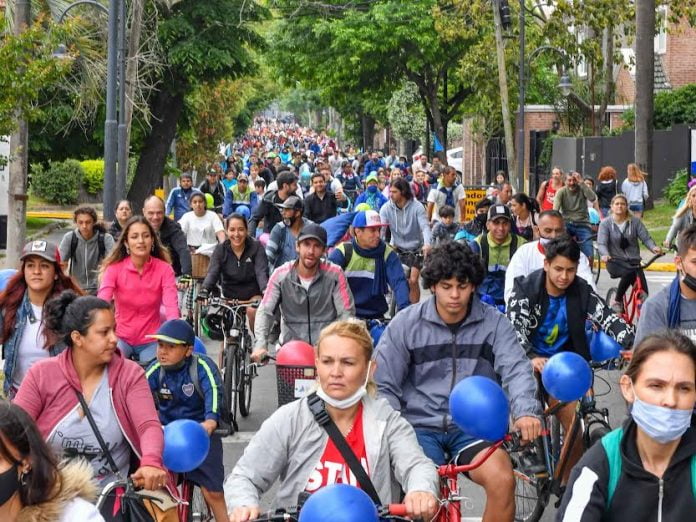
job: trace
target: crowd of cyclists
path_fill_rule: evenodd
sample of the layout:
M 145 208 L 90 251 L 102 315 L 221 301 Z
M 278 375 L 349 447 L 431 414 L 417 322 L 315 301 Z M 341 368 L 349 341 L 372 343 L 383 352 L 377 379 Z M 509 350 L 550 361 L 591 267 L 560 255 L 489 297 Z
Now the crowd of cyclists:
M 336 483 L 359 485 L 377 504 L 404 503 L 409 517 L 430 520 L 438 513 L 440 488 L 436 465 L 472 463 L 493 444 L 470 436 L 452 421 L 448 396 L 458 381 L 477 374 L 500 382 L 510 401 L 511 426 L 526 445 L 542 434 L 542 401 L 559 402 L 545 393 L 539 376 L 551 356 L 567 350 L 591 361 L 588 331 L 602 331 L 633 356 L 619 384 L 630 409 L 622 426 L 588 449 L 573 446 L 557 520 L 691 520 L 696 512 L 696 433 L 693 428 L 696 382 L 696 185 L 675 214 L 664 248 L 676 243 L 674 283 L 644 301 L 639 321 L 633 325 L 624 314 L 624 295 L 637 280 L 647 294 L 639 242 L 656 254 L 662 252 L 640 219 L 648 193 L 643 173 L 633 164 L 620 184 L 615 169 L 605 166 L 595 180 L 554 168 L 534 199 L 515 189 L 501 171 L 468 216 L 465 189 L 456 170 L 424 154 L 412 157 L 342 148 L 329 136 L 295 124 L 257 118 L 247 134 L 226 146 L 224 158 L 207 166 L 199 186 L 193 185 L 197 173 L 185 172 L 165 201 L 153 195 L 137 210 L 127 200 L 118 203 L 114 222 L 104 227 L 93 208 L 84 205 L 74 210 L 74 226 L 57 245 L 44 239 L 26 243 L 17 270 L 0 294 L 0 338 L 3 348 L 5 401 L 0 402 L 0 520 L 127 520 L 117 492 L 96 510 L 95 493 L 115 478 L 131 477 L 135 485 L 180 501 L 176 474 L 165 469 L 162 426 L 181 418 L 199 421 L 211 438 L 211 448 L 202 466 L 186 476 L 200 487 L 216 521 L 245 522 L 261 515 L 261 496 L 278 482 L 274 506 L 296 505 L 298 497 Z M 225 417 L 220 361 L 194 352 L 195 336 L 184 296 L 191 282 L 195 255 L 211 259 L 195 299 L 204 304 L 214 296 L 259 304 L 246 307 L 246 319 L 254 338 L 251 359 L 262 364 L 277 346 L 300 340 L 316 347 L 317 384 L 311 395 L 281 407 L 265 421 L 225 479 L 222 439 L 216 430 Z M 515 520 L 515 472 L 509 453 L 498 447 L 482 465 L 466 474 L 487 493 L 483 521 Z M 618 285 L 613 301 L 607 303 L 598 293 L 592 271 L 596 251 Z M 576 401 L 554 410 L 566 433 L 571 429 Z M 376 320 L 387 324 L 378 342 L 371 337 L 367 324 Z M 332 433 L 319 419 L 338 428 Z

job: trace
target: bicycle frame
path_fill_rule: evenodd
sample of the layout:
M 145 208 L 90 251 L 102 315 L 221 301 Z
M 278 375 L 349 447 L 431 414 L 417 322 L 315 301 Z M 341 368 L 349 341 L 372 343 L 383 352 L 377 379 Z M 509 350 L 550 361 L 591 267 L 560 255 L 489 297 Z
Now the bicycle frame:
M 636 276 L 635 280 L 631 286 L 631 291 L 623 296 L 623 303 L 624 311 L 620 316 L 629 324 L 634 324 L 638 321 L 643 302 L 642 296 L 647 294 L 647 288 L 644 288 L 640 277 Z M 652 257 L 646 262 L 636 266 L 635 268 L 646 269 L 658 259 L 664 255 L 662 252 Z

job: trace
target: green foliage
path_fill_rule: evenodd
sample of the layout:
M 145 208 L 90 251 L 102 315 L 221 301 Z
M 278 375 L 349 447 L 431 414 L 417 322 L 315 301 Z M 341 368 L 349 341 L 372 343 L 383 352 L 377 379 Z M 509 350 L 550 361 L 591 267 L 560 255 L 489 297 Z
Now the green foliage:
M 83 170 L 79 161 L 71 159 L 61 162 L 50 162 L 47 169 L 39 164 L 31 164 L 31 191 L 38 196 L 52 203 L 63 205 L 75 204 L 78 198 L 80 185 L 83 177 Z
M 17 112 L 28 121 L 37 121 L 43 116 L 43 107 L 36 103 L 43 89 L 59 82 L 68 72 L 70 68 L 69 61 L 55 60 L 52 54 L 64 34 L 64 30 L 41 17 L 18 36 L 6 32 L 0 33 L 0 135 L 9 135 L 14 131 L 17 119 Z M 6 23 L 3 12 L 0 10 L 0 28 L 6 28 Z
M 400 88 L 394 91 L 388 104 L 387 109 L 387 114 L 388 120 L 394 134 L 397 138 L 411 140 L 421 140 L 424 138 L 426 129 L 426 120 L 423 108 L 418 92 L 417 86 L 411 82 L 405 82 Z
M 686 195 L 688 191 L 687 187 L 688 175 L 687 169 L 681 169 L 676 172 L 674 177 L 670 181 L 663 190 L 663 195 L 673 207 L 676 207 Z
M 666 129 L 676 124 L 685 123 L 696 123 L 696 84 L 690 84 L 674 90 L 659 92 L 655 97 L 654 125 L 656 129 Z
M 80 162 L 80 164 L 83 170 L 83 183 L 86 190 L 89 194 L 97 195 L 96 194 L 103 190 L 104 178 L 104 163 L 103 159 L 97 159 L 95 160 L 87 160 Z

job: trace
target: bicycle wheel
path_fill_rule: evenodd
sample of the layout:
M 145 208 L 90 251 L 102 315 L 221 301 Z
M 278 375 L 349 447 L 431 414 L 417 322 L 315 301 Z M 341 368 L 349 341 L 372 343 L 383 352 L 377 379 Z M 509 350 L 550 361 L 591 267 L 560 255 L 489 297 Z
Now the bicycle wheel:
M 230 343 L 225 346 L 224 359 L 224 366 L 223 383 L 226 405 L 229 408 L 232 425 L 236 427 L 237 400 L 240 378 L 240 369 L 236 355 L 238 347 L 236 344 Z
M 606 299 L 605 303 L 606 302 L 607 306 L 611 306 L 611 304 L 613 301 L 616 295 L 617 291 L 617 287 L 611 287 L 607 292 Z
M 248 340 L 246 336 L 238 350 L 238 358 L 241 370 L 241 374 L 238 398 L 239 411 L 243 417 L 247 417 L 250 412 L 252 388 L 253 376 L 253 370 L 250 366 L 251 362 Z
M 187 522 L 209 522 L 213 520 L 213 517 L 203 496 L 201 489 L 196 485 L 192 484 L 192 492 L 188 514 Z
M 588 424 L 586 428 L 586 436 L 584 437 L 586 441 L 587 449 L 591 447 L 605 435 L 612 431 L 610 426 L 606 425 L 604 421 L 598 421 L 598 420 Z
M 515 480 L 515 521 L 520 522 L 536 522 L 541 519 L 549 498 L 548 488 L 546 486 L 548 482 L 548 473 L 544 476 L 529 474 L 524 471 L 520 459 L 522 452 L 517 452 L 510 455 L 513 465 L 513 473 Z
M 202 307 L 201 302 L 196 299 L 193 304 L 192 317 L 192 325 L 194 332 L 196 336 L 200 336 L 201 332 L 201 324 L 202 312 L 201 314 Z M 200 282 L 196 284 L 196 298 L 201 286 Z
M 599 280 L 600 276 L 601 268 L 601 257 L 598 249 L 594 243 L 593 246 L 593 258 L 590 262 L 595 284 L 597 284 Z

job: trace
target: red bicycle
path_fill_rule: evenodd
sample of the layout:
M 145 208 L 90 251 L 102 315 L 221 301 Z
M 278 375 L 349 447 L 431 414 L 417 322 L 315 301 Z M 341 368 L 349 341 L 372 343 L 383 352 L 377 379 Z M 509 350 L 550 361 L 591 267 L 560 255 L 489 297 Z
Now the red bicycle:
M 647 288 L 644 288 L 640 277 L 636 277 L 630 292 L 627 292 L 623 297 L 623 312 L 619 314 L 628 324 L 636 324 L 640 316 L 642 305 L 647 297 Z M 666 254 L 664 253 L 659 253 L 654 255 L 646 262 L 635 265 L 634 267 L 644 271 L 658 259 Z M 606 297 L 606 303 L 609 304 L 613 302 L 617 292 L 617 287 L 611 287 L 608 291 Z
M 439 509 L 430 522 L 460 522 L 462 517 L 460 504 L 462 500 L 467 500 L 459 495 L 458 478 L 459 474 L 471 471 L 479 467 L 498 449 L 504 445 L 508 452 L 519 451 L 520 445 L 519 436 L 515 434 L 507 434 L 505 438 L 494 443 L 480 456 L 469 464 L 465 465 L 446 464 L 438 467 L 438 474 L 440 478 L 440 490 Z M 280 509 L 263 515 L 253 520 L 257 522 L 267 522 L 298 521 L 303 498 L 301 494 L 299 506 L 288 509 Z M 389 504 L 378 508 L 380 519 L 385 520 L 408 520 L 405 504 Z

